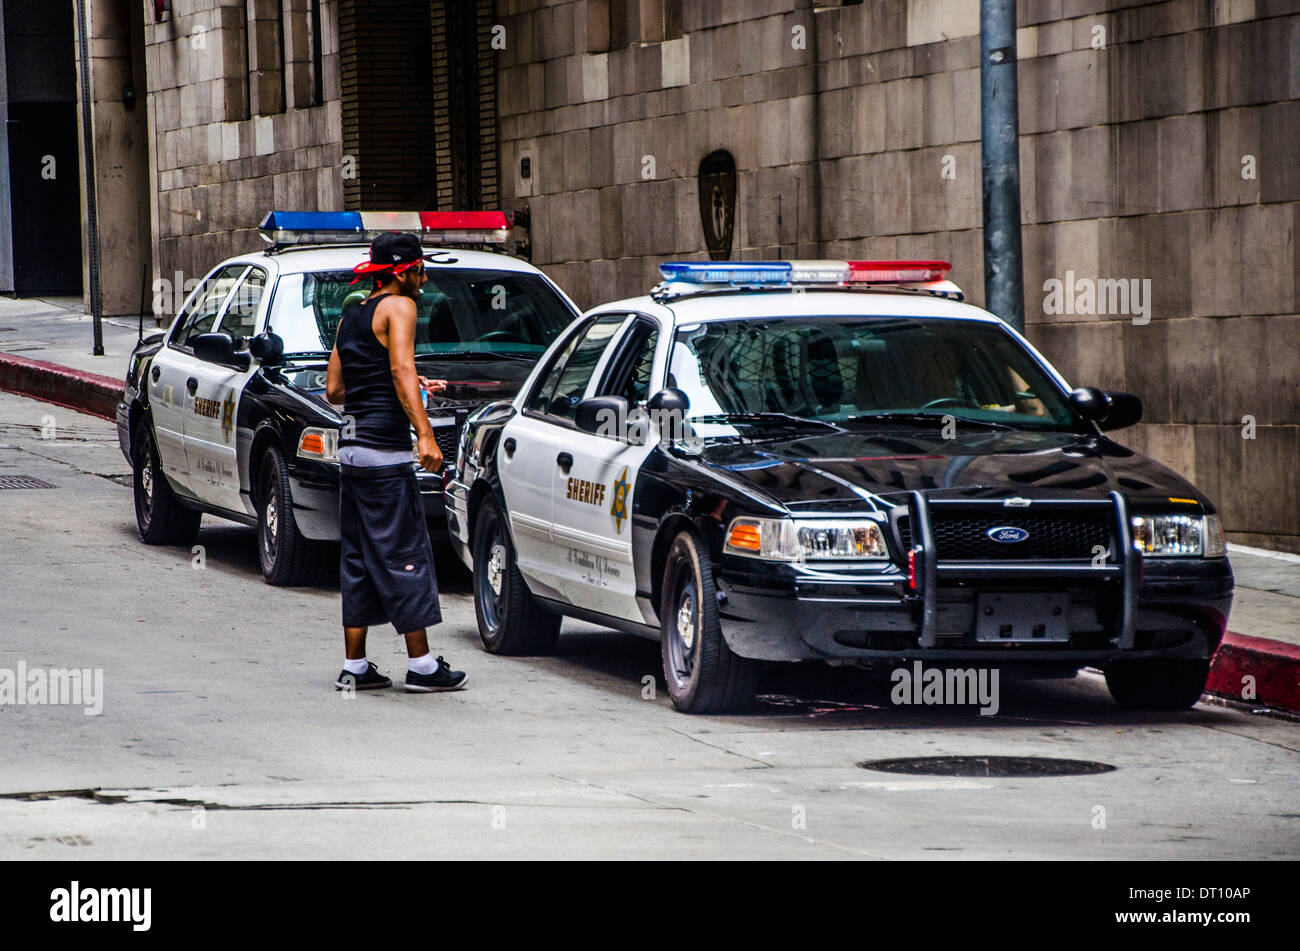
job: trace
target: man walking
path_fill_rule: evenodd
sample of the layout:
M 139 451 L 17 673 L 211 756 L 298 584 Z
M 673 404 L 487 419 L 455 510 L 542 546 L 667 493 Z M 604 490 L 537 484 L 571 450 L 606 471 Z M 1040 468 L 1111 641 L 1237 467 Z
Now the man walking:
M 438 471 L 443 461 L 421 398 L 421 388 L 432 394 L 446 388 L 446 381 L 425 379 L 417 374 L 414 357 L 418 297 L 426 280 L 422 247 L 415 235 L 393 232 L 377 236 L 370 246 L 370 260 L 353 269 L 361 276 L 374 278 L 376 290 L 342 314 L 328 366 L 327 396 L 332 404 L 344 404 L 347 420 L 339 442 L 340 477 L 339 520 L 341 542 L 340 573 L 346 659 L 335 688 L 374 689 L 393 685 L 365 656 L 368 627 L 389 622 L 405 637 L 409 662 L 404 688 L 410 692 L 439 692 L 463 689 L 468 674 L 450 669 L 442 657 L 431 657 L 426 628 L 441 621 L 432 551 L 412 459 L 410 428 L 416 429 L 418 463 L 429 472 Z

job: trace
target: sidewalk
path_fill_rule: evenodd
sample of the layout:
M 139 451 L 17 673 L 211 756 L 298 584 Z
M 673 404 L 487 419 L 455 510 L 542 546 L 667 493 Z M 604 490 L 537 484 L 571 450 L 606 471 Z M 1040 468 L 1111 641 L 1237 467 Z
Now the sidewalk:
M 61 298 L 16 300 L 0 297 L 0 387 L 112 420 L 121 395 L 127 359 L 137 340 L 137 324 L 130 319 L 110 318 L 103 321 L 104 356 L 92 356 L 92 319 L 81 312 L 80 298 Z M 1239 702 L 1251 702 L 1300 712 L 1300 557 L 1229 545 L 1229 554 L 1236 579 L 1236 594 L 1229 624 L 1230 632 L 1214 661 L 1208 691 Z M 145 319 L 145 335 L 155 330 L 152 319 Z M 1253 683 L 1253 693 L 1243 688 Z
M 82 312 L 81 298 L 13 299 L 0 296 L 0 389 L 21 393 L 111 420 L 120 397 L 128 358 L 138 338 L 137 323 L 132 319 L 106 318 L 101 322 L 105 355 L 93 356 L 93 320 Z M 145 319 L 145 335 L 156 329 L 152 318 Z

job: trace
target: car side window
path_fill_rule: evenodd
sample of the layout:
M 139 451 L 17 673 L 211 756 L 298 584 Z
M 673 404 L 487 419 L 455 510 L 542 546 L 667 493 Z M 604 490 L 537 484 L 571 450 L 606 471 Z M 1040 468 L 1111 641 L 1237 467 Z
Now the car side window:
M 258 311 L 266 286 L 266 272 L 259 268 L 252 267 L 233 295 L 224 315 L 221 320 L 220 329 L 234 336 L 237 343 L 253 334 Z
M 609 363 L 603 380 L 597 392 L 600 396 L 622 396 L 634 407 L 648 400 L 656 345 L 658 337 L 654 323 L 646 319 L 638 319 L 629 329 L 617 352 Z
M 193 338 L 211 331 L 227 297 L 237 281 L 247 268 L 243 263 L 221 268 L 206 280 L 190 310 L 180 318 L 184 323 L 172 339 L 173 345 L 189 348 Z
M 584 330 L 577 334 L 555 361 L 542 383 L 534 391 L 527 406 L 529 410 L 570 422 L 574 419 L 577 405 L 583 395 L 600 358 L 613 335 L 626 319 L 626 314 L 607 314 L 597 318 Z

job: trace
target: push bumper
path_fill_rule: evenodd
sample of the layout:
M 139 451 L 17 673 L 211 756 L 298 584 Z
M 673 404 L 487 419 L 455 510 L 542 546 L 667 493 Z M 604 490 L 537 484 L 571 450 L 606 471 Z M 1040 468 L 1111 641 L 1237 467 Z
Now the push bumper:
M 1203 659 L 1211 657 L 1223 638 L 1232 601 L 1233 577 L 1226 559 L 1144 559 L 1132 549 L 1127 509 L 1121 496 L 1099 503 L 1114 507 L 1117 558 L 1104 564 L 1032 562 L 944 562 L 935 557 L 927 501 L 917 492 L 907 506 L 916 532 L 914 577 L 910 581 L 904 558 L 875 570 L 845 570 L 766 562 L 726 555 L 715 568 L 722 632 L 730 648 L 740 656 L 772 661 L 838 660 L 879 663 L 919 659 L 949 663 L 1021 662 L 1103 667 L 1117 658 L 1173 657 Z M 1043 615 L 1056 614 L 1056 622 L 1028 626 L 1044 630 L 1044 638 L 1016 636 L 1002 640 L 976 617 L 978 612 L 992 612 L 995 598 L 1015 599 L 1031 616 L 1041 600 Z

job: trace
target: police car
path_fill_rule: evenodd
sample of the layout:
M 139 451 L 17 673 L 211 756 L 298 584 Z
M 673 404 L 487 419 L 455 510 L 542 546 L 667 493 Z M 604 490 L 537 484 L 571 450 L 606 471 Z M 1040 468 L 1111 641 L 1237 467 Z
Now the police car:
M 554 344 L 513 399 L 490 404 L 469 417 L 447 496 L 452 543 L 472 570 L 478 627 L 487 651 L 536 654 L 553 648 L 564 615 L 659 639 L 666 685 L 678 710 L 706 713 L 741 710 L 751 698 L 762 662 L 820 661 L 888 666 L 917 660 L 943 667 L 1014 666 L 1028 676 L 1072 676 L 1084 665 L 1102 668 L 1115 700 L 1139 707 L 1186 708 L 1199 698 L 1229 613 L 1234 582 L 1212 502 L 1176 473 L 1106 436 L 1141 419 L 1141 401 L 1131 394 L 1072 387 L 1023 337 L 990 313 L 963 302 L 944 262 L 665 263 L 662 283 L 648 296 L 602 305 L 581 316 Z
M 543 352 L 580 311 L 559 288 L 529 263 L 489 249 L 505 245 L 510 224 L 503 212 L 450 213 L 274 212 L 262 220 L 266 249 L 224 260 L 192 291 L 167 332 L 143 339 L 131 356 L 117 419 L 120 447 L 132 465 L 137 526 L 142 539 L 149 544 L 191 544 L 204 512 L 257 527 L 261 569 L 268 583 L 284 585 L 311 582 L 333 554 L 326 543 L 337 540 L 338 435 L 346 420 L 325 398 L 326 366 L 342 311 L 373 288 L 358 280 L 351 268 L 368 259 L 368 243 L 379 231 L 398 230 L 418 233 L 433 258 L 418 306 L 416 364 L 422 376 L 448 380 L 447 390 L 429 398 L 428 412 L 443 456 L 453 459 L 459 430 L 469 412 L 488 401 L 512 396 Z M 443 475 L 423 471 L 413 460 L 432 527 L 443 527 Z

